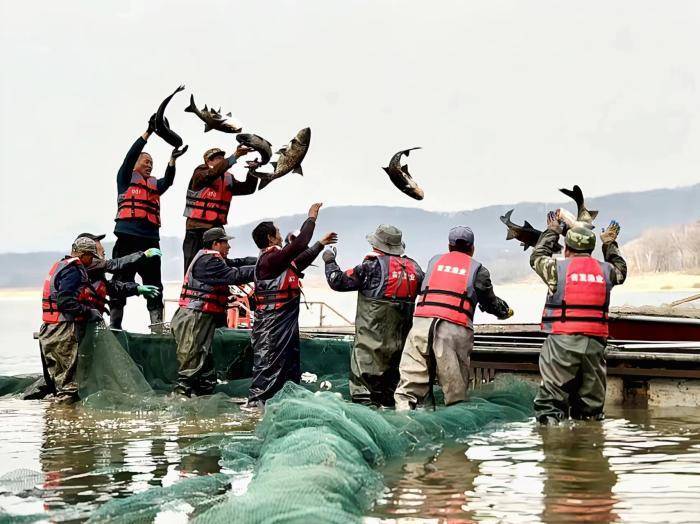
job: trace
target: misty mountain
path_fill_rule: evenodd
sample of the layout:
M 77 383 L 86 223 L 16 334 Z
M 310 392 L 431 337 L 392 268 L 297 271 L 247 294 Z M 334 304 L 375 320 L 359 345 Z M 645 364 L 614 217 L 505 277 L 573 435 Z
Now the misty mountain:
M 345 206 L 322 208 L 319 217 L 315 237 L 331 230 L 339 234 L 338 261 L 343 268 L 360 262 L 369 248 L 365 238 L 380 222 L 395 225 L 403 231 L 407 254 L 424 266 L 431 256 L 446 249 L 448 230 L 455 225 L 468 225 L 474 230 L 476 238 L 476 257 L 489 268 L 495 281 L 502 282 L 521 278 L 529 273 L 528 253 L 523 251 L 516 240 L 505 241 L 506 229 L 498 218 L 510 209 L 515 209 L 512 218 L 517 224 L 527 220 L 536 227 L 544 229 L 547 210 L 563 206 L 575 212 L 575 205 L 570 199 L 557 202 L 523 203 L 508 205 L 495 205 L 461 212 L 443 213 L 426 211 L 414 208 L 402 208 L 382 206 Z M 639 237 L 646 231 L 676 225 L 688 224 L 700 219 L 700 184 L 688 187 L 613 194 L 587 200 L 587 208 L 600 210 L 597 222 L 597 232 L 612 219 L 618 220 L 622 227 L 620 241 L 622 245 Z M 39 252 L 22 254 L 0 254 L 0 287 L 29 287 L 40 286 L 51 264 L 63 254 L 56 252 Z M 163 280 L 180 280 L 182 276 L 181 238 L 165 237 L 160 243 L 164 253 L 163 268 Z M 257 251 L 250 236 L 255 222 L 227 229 L 237 238 L 232 243 L 232 256 L 254 255 Z M 283 235 L 298 228 L 303 223 L 306 214 L 279 217 L 275 221 Z M 107 253 L 111 253 L 111 244 L 106 244 Z

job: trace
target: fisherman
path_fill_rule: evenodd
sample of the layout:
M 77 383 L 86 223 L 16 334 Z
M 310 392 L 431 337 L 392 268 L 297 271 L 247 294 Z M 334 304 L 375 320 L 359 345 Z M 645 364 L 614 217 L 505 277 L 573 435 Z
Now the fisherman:
M 75 375 L 77 369 L 78 347 L 85 333 L 86 323 L 91 322 L 102 321 L 102 314 L 93 307 L 93 295 L 86 269 L 98 255 L 96 244 L 93 240 L 83 237 L 76 240 L 72 246 L 71 254 L 54 263 L 44 281 L 42 299 L 43 323 L 39 332 L 39 341 L 45 380 L 50 389 L 56 394 L 58 401 L 70 403 L 78 400 L 78 386 Z
M 355 325 L 355 336 L 351 359 L 349 385 L 352 402 L 389 407 L 394 407 L 394 395 L 399 379 L 398 367 L 405 341 L 412 325 L 415 298 L 421 286 L 424 274 L 417 262 L 404 255 L 405 246 L 400 229 L 390 225 L 379 225 L 375 232 L 366 237 L 372 247 L 372 251 L 366 255 L 362 263 L 343 273 L 336 261 L 335 247 L 324 250 L 323 256 L 327 281 L 332 289 L 338 291 L 358 291 Z
M 474 341 L 473 320 L 476 306 L 500 319 L 507 319 L 514 314 L 506 302 L 495 295 L 488 270 L 474 258 L 474 234 L 468 226 L 458 226 L 451 229 L 448 236 L 448 252 L 434 256 L 429 263 L 415 310 L 412 328 L 405 344 L 399 367 L 400 379 L 395 396 L 397 410 L 413 409 L 432 394 L 433 377 L 437 378 L 443 390 L 445 404 L 449 405 L 466 400 L 469 383 L 469 360 Z
M 116 259 L 105 259 L 105 250 L 100 241 L 105 238 L 105 234 L 97 235 L 85 232 L 79 235 L 76 239 L 84 237 L 93 240 L 96 244 L 98 255 L 86 269 L 94 292 L 92 306 L 102 314 L 108 313 L 107 304 L 107 297 L 125 299 L 130 296 L 140 295 L 147 299 L 156 298 L 159 293 L 158 287 L 151 285 L 139 285 L 133 281 L 123 282 L 106 278 L 106 274 L 125 270 L 137 265 L 152 257 L 163 255 L 158 248 L 150 248 L 143 252 L 139 251 Z
M 299 329 L 298 320 L 303 272 L 321 252 L 324 246 L 337 242 L 336 233 L 328 233 L 312 246 L 308 245 L 312 237 L 321 202 L 311 206 L 306 220 L 301 227 L 298 236 L 284 247 L 279 229 L 272 222 L 266 221 L 257 225 L 252 232 L 254 242 L 261 251 L 255 269 L 255 317 L 251 337 L 254 355 L 253 368 L 253 377 L 246 408 L 260 408 L 289 380 L 299 384 L 300 378 Z
M 549 287 L 542 319 L 542 330 L 550 335 L 544 340 L 539 359 L 539 367 L 542 380 L 535 402 L 535 415 L 541 424 L 555 424 L 569 417 L 580 419 L 602 419 L 606 389 L 606 364 L 604 355 L 608 334 L 608 306 L 612 287 L 623 283 L 626 279 L 627 267 L 616 242 L 620 229 L 619 224 L 614 221 L 600 234 L 605 263 L 590 256 L 596 244 L 596 236 L 588 227 L 577 225 L 567 231 L 565 238 L 565 258 L 558 260 L 551 257 L 562 231 L 560 212 L 550 212 L 547 217 L 547 229 L 542 234 L 530 257 L 530 265 Z
M 160 209 L 160 197 L 174 183 L 176 159 L 184 153 L 185 149 L 173 149 L 163 178 L 157 179 L 151 176 L 153 161 L 150 154 L 142 151 L 149 137 L 154 131 L 155 114 L 150 120 L 146 132 L 136 140 L 128 152 L 117 174 L 118 207 L 114 232 L 117 238 L 112 253 L 112 258 L 119 258 L 137 252 L 159 247 Z M 151 325 L 163 323 L 163 307 L 160 257 L 150 257 L 143 264 L 114 273 L 114 281 L 133 282 L 136 272 L 140 275 L 144 285 L 157 286 L 159 294 L 147 299 L 147 308 L 149 312 Z M 110 302 L 110 324 L 112 328 L 121 329 L 125 299 L 115 297 Z
M 249 173 L 243 182 L 237 181 L 228 170 L 236 163 L 237 159 L 254 150 L 243 146 L 239 145 L 233 154 L 226 158 L 224 151 L 218 148 L 212 148 L 203 153 L 204 164 L 198 166 L 194 171 L 188 186 L 184 216 L 187 217 L 185 237 L 183 243 L 184 269 L 186 273 L 194 257 L 202 247 L 202 239 L 204 232 L 213 227 L 222 227 L 226 224 L 232 196 L 248 195 L 255 192 L 258 184 L 258 178 Z
M 256 258 L 227 259 L 230 248 L 229 240 L 234 237 L 228 236 L 222 226 L 208 229 L 203 235 L 203 248 L 196 253 L 185 276 L 179 303 L 179 308 L 172 319 L 171 328 L 177 344 L 177 357 L 179 368 L 176 392 L 185 396 L 211 394 L 216 384 L 216 378 L 211 350 L 216 327 L 226 327 L 226 310 L 230 293 L 229 286 L 252 282 Z

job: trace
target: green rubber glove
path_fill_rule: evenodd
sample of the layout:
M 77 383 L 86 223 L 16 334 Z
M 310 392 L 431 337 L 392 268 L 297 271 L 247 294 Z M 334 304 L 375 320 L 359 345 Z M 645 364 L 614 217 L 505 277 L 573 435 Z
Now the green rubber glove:
M 137 293 L 142 296 L 148 299 L 157 297 L 160 293 L 158 287 L 150 285 L 141 285 L 137 287 Z
M 148 259 L 149 258 L 156 256 L 161 257 L 162 253 L 160 249 L 156 248 L 150 248 L 145 251 L 145 255 Z

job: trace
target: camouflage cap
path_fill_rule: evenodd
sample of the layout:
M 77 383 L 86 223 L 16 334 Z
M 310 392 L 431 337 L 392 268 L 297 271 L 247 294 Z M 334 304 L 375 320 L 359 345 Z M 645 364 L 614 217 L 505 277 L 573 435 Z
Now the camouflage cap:
M 72 246 L 72 253 L 75 255 L 91 254 L 95 257 L 99 257 L 96 243 L 94 240 L 87 237 L 80 237 L 75 240 Z
M 219 155 L 225 156 L 225 152 L 219 148 L 210 148 L 204 153 L 203 158 L 206 163 L 212 156 Z
M 568 230 L 565 240 L 566 246 L 572 250 L 577 251 L 591 251 L 595 248 L 596 242 L 595 233 L 586 227 L 581 226 L 577 226 Z

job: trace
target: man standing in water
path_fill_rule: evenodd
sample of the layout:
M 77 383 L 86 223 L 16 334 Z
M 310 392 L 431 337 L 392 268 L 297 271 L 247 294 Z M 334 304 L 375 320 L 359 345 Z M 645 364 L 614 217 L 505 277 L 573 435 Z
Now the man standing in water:
M 380 225 L 374 233 L 366 237 L 373 249 L 364 259 L 362 263 L 343 273 L 335 260 L 335 248 L 328 249 L 323 254 L 326 276 L 329 286 L 336 291 L 358 291 L 355 325 L 355 337 L 350 364 L 350 393 L 353 402 L 388 407 L 394 407 L 394 393 L 399 380 L 399 364 L 404 343 L 412 325 L 414 302 L 421 285 L 424 275 L 418 263 L 404 255 L 405 246 L 400 229 L 390 225 Z
M 400 379 L 395 396 L 397 410 L 413 409 L 431 394 L 435 375 L 443 389 L 445 405 L 465 401 L 469 382 L 469 360 L 474 341 L 473 320 L 476 306 L 500 319 L 509 318 L 513 313 L 506 303 L 494 294 L 488 270 L 473 258 L 474 250 L 474 235 L 470 227 L 458 226 L 451 229 L 448 236 L 448 252 L 434 256 L 429 263 L 415 310 L 412 328 L 408 336 L 399 367 Z
M 223 227 L 227 222 L 227 218 L 232 198 L 238 195 L 248 195 L 255 192 L 258 184 L 258 178 L 249 173 L 243 183 L 235 180 L 232 173 L 228 172 L 238 159 L 252 150 L 240 144 L 233 154 L 227 157 L 224 151 L 218 148 L 209 149 L 203 154 L 204 163 L 195 169 L 188 186 L 184 216 L 187 217 L 185 237 L 183 243 L 184 269 L 186 273 L 194 257 L 202 247 L 203 243 L 202 239 L 204 232 L 213 227 Z
M 542 319 L 542 330 L 550 335 L 544 341 L 540 354 L 539 365 L 542 381 L 535 402 L 535 415 L 541 424 L 555 424 L 569 417 L 580 419 L 602 419 L 606 390 L 606 364 L 604 355 L 608 334 L 608 311 L 611 288 L 626 281 L 627 267 L 616 242 L 620 229 L 619 224 L 614 221 L 600 234 L 605 263 L 591 257 L 596 241 L 595 234 L 585 226 L 576 226 L 568 230 L 565 239 L 565 258 L 559 260 L 552 258 L 561 230 L 558 212 L 550 212 L 547 217 L 548 229 L 542 233 L 529 261 L 533 269 L 549 287 Z
M 311 205 L 307 219 L 300 229 L 299 235 L 284 247 L 279 229 L 271 222 L 261 222 L 252 232 L 253 240 L 261 251 L 255 269 L 255 320 L 251 336 L 254 355 L 253 376 L 247 407 L 252 408 L 262 408 L 265 402 L 281 389 L 286 381 L 300 382 L 299 326 L 298 321 L 300 304 L 302 271 L 309 266 L 322 250 L 323 246 L 337 242 L 336 233 L 329 233 L 312 246 L 308 245 L 312 237 L 321 203 Z
M 112 252 L 112 258 L 120 258 L 138 251 L 145 251 L 152 248 L 159 248 L 160 208 L 160 197 L 174 182 L 176 159 L 184 153 L 185 149 L 173 150 L 163 178 L 157 179 L 151 175 L 153 164 L 151 155 L 142 151 L 149 137 L 154 132 L 154 117 L 150 118 L 147 131 L 136 140 L 128 152 L 117 174 L 118 207 L 114 232 L 117 239 Z M 114 273 L 114 280 L 124 282 L 133 282 L 136 272 L 140 275 L 144 285 L 157 286 L 158 294 L 147 298 L 147 308 L 149 312 L 151 324 L 163 323 L 163 311 L 161 271 L 160 257 L 151 257 L 136 267 Z M 121 329 L 125 299 L 115 297 L 110 302 L 110 324 L 112 328 Z
M 86 269 L 98 255 L 96 244 L 90 238 L 80 237 L 74 242 L 70 255 L 53 264 L 44 282 L 42 297 L 42 324 L 39 334 L 39 340 L 45 380 L 50 390 L 54 391 L 59 401 L 70 403 L 78 400 L 78 385 L 75 379 L 78 357 L 78 346 L 85 333 L 86 323 L 91 322 L 102 321 L 102 314 L 93 307 L 93 292 Z

